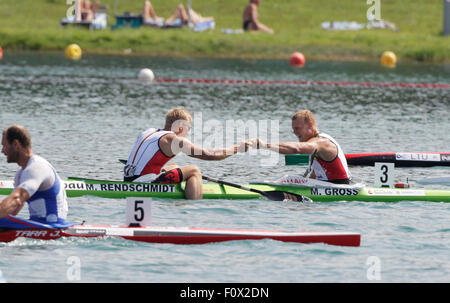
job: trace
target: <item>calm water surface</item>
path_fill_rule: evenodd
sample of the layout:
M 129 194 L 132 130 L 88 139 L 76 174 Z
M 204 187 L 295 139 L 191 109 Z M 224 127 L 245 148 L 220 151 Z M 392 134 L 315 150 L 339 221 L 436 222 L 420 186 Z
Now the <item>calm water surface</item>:
M 272 85 L 169 83 L 140 84 L 136 79 L 140 68 L 151 68 L 157 78 L 341 81 L 389 83 L 450 83 L 450 65 L 401 64 L 395 69 L 381 68 L 378 63 L 336 62 L 310 62 L 302 69 L 292 69 L 285 60 L 238 60 L 86 55 L 80 62 L 69 61 L 59 54 L 7 54 L 0 62 L 0 125 L 2 129 L 15 122 L 26 126 L 31 132 L 34 152 L 48 159 L 64 177 L 75 176 L 119 180 L 123 170 L 117 159 L 127 157 L 139 132 L 149 127 L 162 127 L 167 109 L 184 105 L 195 117 L 191 140 L 210 146 L 226 145 L 228 125 L 245 125 L 239 130 L 248 136 L 254 133 L 248 126 L 254 122 L 259 125 L 257 134 L 268 139 L 295 140 L 290 127 L 290 117 L 296 110 L 307 108 L 316 114 L 320 130 L 335 137 L 346 153 L 420 151 L 427 152 L 450 151 L 450 89 L 276 84 Z M 270 241 L 239 241 L 193 246 L 137 243 L 119 239 L 67 239 L 52 241 L 20 239 L 8 244 L 0 244 L 0 269 L 8 282 L 376 282 L 450 282 L 450 204 L 419 202 L 384 203 L 350 202 L 316 203 L 307 205 L 287 204 L 263 200 L 248 201 L 206 200 L 200 202 L 154 199 L 151 222 L 159 226 L 285 230 L 352 231 L 362 233 L 361 247 L 353 248 L 320 244 L 304 245 Z M 234 156 L 219 162 L 200 161 L 181 155 L 175 159 L 176 164 L 197 164 L 205 174 L 239 183 L 271 178 L 288 173 L 302 173 L 306 167 L 285 166 L 283 157 L 273 154 L 248 154 Z M 90 197 L 70 199 L 70 220 L 90 224 L 123 224 L 125 216 L 125 201 Z M 395 181 L 404 182 L 408 178 L 413 187 L 418 179 L 439 175 L 450 175 L 450 170 L 439 168 L 397 168 Z M 354 179 L 370 185 L 373 181 L 373 168 L 350 167 Z M 81 280 L 70 280 L 68 259 L 75 256 L 81 261 Z M 12 179 L 18 165 L 7 164 L 2 154 L 0 169 L 0 179 Z M 450 189 L 450 185 L 429 186 Z M 378 266 L 378 276 L 373 274 L 374 266 Z M 239 137 L 238 131 L 231 141 Z

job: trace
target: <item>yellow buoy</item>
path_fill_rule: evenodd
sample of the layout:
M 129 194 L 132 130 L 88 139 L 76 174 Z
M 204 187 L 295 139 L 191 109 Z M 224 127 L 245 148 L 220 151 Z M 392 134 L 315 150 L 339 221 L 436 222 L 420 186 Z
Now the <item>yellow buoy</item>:
M 73 60 L 78 60 L 80 59 L 82 55 L 82 51 L 79 45 L 75 44 L 71 44 L 66 47 L 65 52 L 66 57 Z
M 382 65 L 385 66 L 390 67 L 394 67 L 396 66 L 397 58 L 395 54 L 391 51 L 386 51 L 382 53 L 381 60 L 380 60 Z

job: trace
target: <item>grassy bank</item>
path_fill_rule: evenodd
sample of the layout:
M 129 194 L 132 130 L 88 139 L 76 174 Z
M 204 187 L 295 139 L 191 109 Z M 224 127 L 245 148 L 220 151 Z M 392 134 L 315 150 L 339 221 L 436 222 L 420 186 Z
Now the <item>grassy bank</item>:
M 18 50 L 61 51 L 70 43 L 78 43 L 85 52 L 110 53 L 121 53 L 126 49 L 130 49 L 135 53 L 155 55 L 172 55 L 238 57 L 257 57 L 268 58 L 287 57 L 294 51 L 302 51 L 307 58 L 324 59 L 343 59 L 348 60 L 377 59 L 384 50 L 393 50 L 401 60 L 411 60 L 433 62 L 450 62 L 450 36 L 442 36 L 443 12 L 443 0 L 413 0 L 407 1 L 381 0 L 381 17 L 395 24 L 401 31 L 395 32 L 387 29 L 348 31 L 329 31 L 321 29 L 321 23 L 325 21 L 355 21 L 361 23 L 366 23 L 366 12 L 369 7 L 364 0 L 263 0 L 259 10 L 260 20 L 275 30 L 275 35 L 259 33 L 225 34 L 222 29 L 241 29 L 243 7 L 249 0 L 193 0 L 193 8 L 205 16 L 215 16 L 217 29 L 198 33 L 190 31 L 186 28 L 178 29 L 161 29 L 146 27 L 135 29 L 104 30 L 90 31 L 86 29 L 61 27 L 59 23 L 70 6 L 63 0 L 0 0 L 0 44 L 5 52 Z M 144 0 L 117 0 L 117 7 L 114 0 L 102 0 L 101 4 L 108 6 L 108 25 L 115 24 L 114 9 L 119 13 L 127 12 L 140 13 L 143 7 Z M 181 0 L 152 0 L 158 15 L 167 18 Z M 185 5 L 188 1 L 182 0 Z

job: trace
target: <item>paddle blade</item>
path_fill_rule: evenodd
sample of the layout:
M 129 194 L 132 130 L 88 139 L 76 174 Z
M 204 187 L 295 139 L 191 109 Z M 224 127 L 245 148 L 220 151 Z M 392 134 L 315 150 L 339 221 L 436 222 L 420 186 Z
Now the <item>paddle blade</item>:
M 310 159 L 310 155 L 308 154 L 296 154 L 294 155 L 285 155 L 285 165 L 296 165 L 305 166 L 309 164 Z
M 269 199 L 272 200 L 277 201 L 281 201 L 306 202 L 314 202 L 308 197 L 304 196 L 282 191 L 265 191 L 263 195 Z

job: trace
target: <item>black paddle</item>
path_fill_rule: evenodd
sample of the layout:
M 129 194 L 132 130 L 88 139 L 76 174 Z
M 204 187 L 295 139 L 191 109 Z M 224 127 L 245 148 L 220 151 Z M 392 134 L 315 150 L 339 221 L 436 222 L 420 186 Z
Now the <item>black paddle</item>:
M 228 182 L 212 178 L 206 176 L 202 176 L 202 179 L 220 184 L 245 190 L 257 193 L 271 200 L 278 201 L 285 201 L 308 202 L 313 202 L 311 199 L 305 196 L 295 194 L 283 191 L 262 191 L 246 187 L 241 185 Z M 120 163 L 126 164 L 127 160 L 119 159 Z
M 312 170 L 311 171 L 313 160 L 314 162 L 314 158 L 317 152 L 317 149 L 315 149 L 313 153 L 311 155 L 309 160 L 309 164 L 307 169 L 304 174 L 304 177 L 309 178 L 311 176 Z
M 206 176 L 202 176 L 202 179 L 220 184 L 229 186 L 249 191 L 257 193 L 271 200 L 278 201 L 286 201 L 307 202 L 313 202 L 311 199 L 305 196 L 295 194 L 283 191 L 262 191 L 236 184 L 212 178 Z

